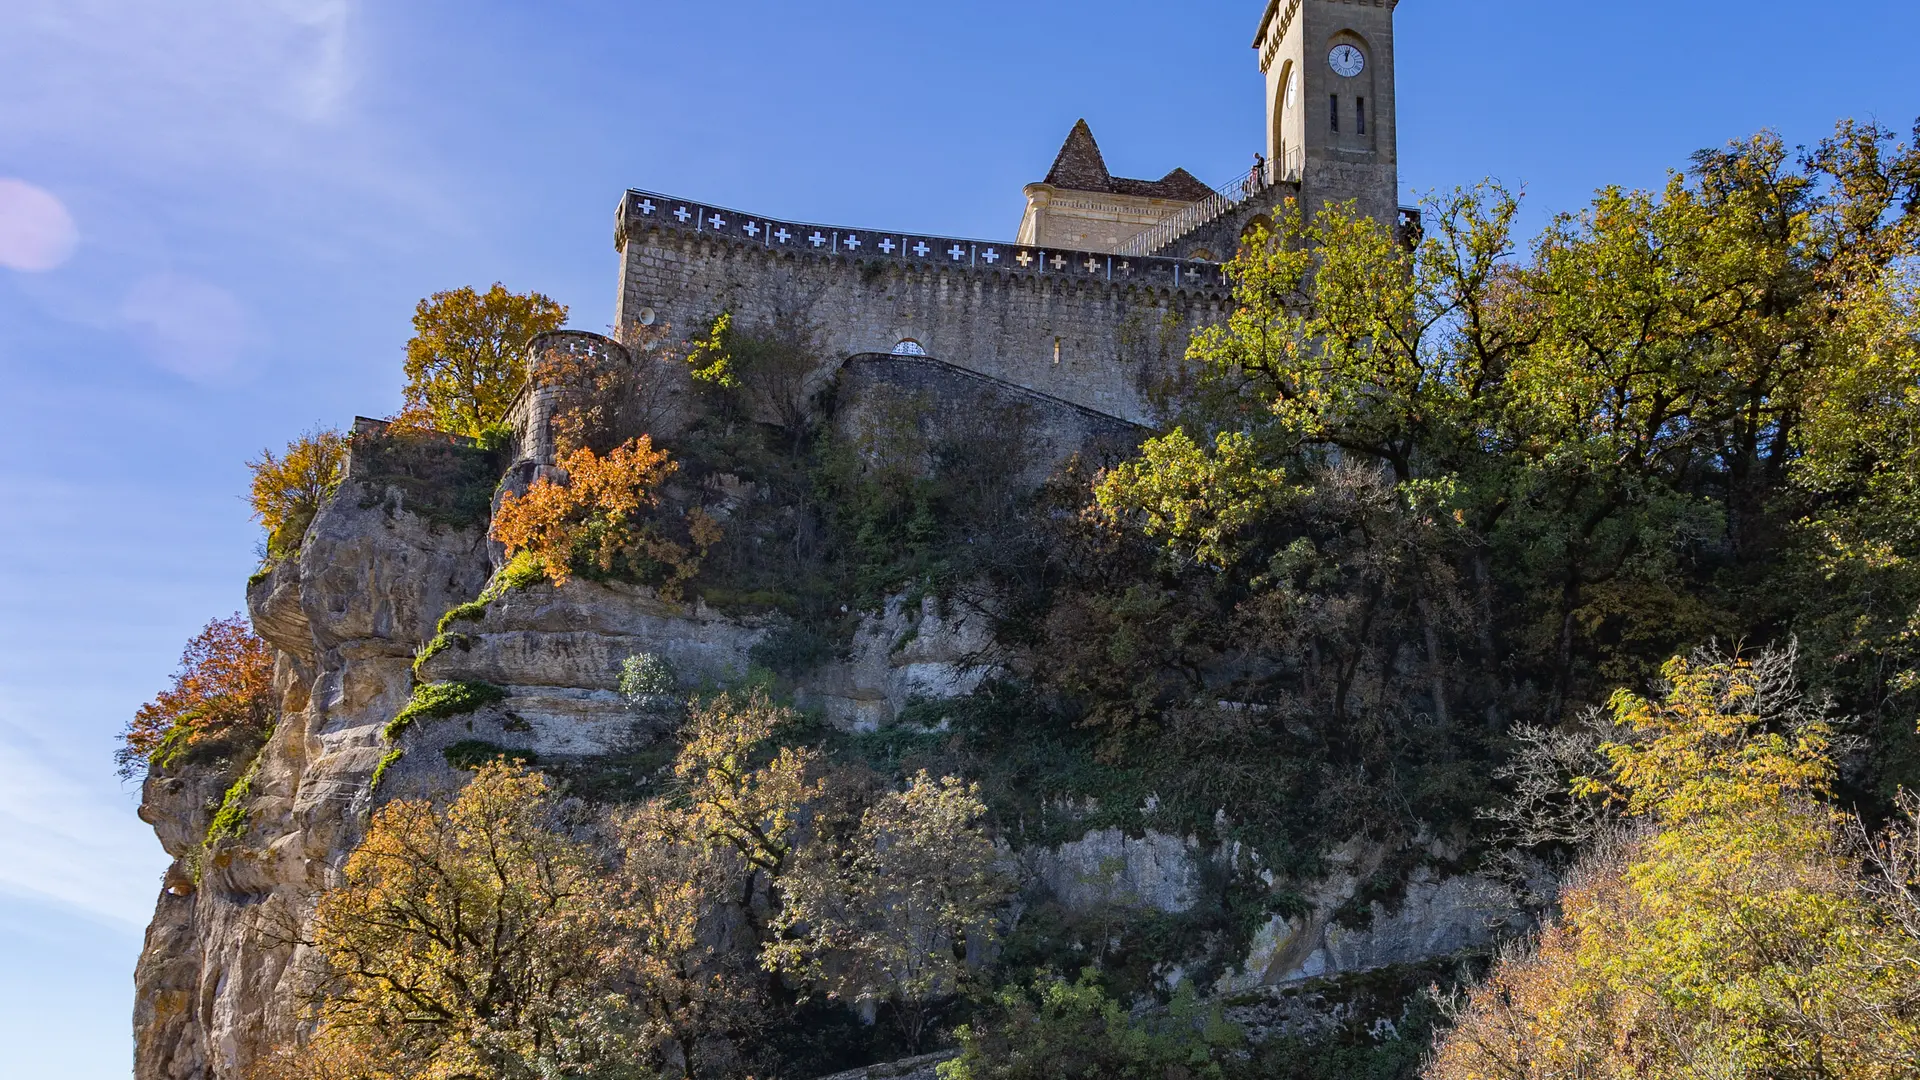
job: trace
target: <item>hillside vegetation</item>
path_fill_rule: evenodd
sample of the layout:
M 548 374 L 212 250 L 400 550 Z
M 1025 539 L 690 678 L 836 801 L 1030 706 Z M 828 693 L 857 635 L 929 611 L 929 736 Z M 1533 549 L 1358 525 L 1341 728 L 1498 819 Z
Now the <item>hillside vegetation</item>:
M 657 656 L 628 661 L 626 701 L 670 736 L 621 759 L 550 765 L 463 742 L 446 759 L 474 776 L 456 796 L 386 802 L 308 925 L 285 928 L 319 970 L 306 1031 L 259 1067 L 271 1077 L 803 1077 L 947 1045 L 947 1080 L 1036 1077 L 1836 1077 L 1920 1076 L 1920 820 L 1920 398 L 1920 149 L 1875 126 L 1849 123 L 1800 154 L 1769 134 L 1701 155 L 1658 192 L 1607 189 L 1530 240 L 1515 235 L 1518 197 L 1491 184 L 1435 197 L 1414 244 L 1338 205 L 1249 236 L 1229 268 L 1237 310 L 1192 340 L 1184 377 L 1160 388 L 1168 421 L 1131 452 L 1068 461 L 1042 486 L 1023 485 L 1020 429 L 989 415 L 925 424 L 907 402 L 846 425 L 805 326 L 713 320 L 678 354 L 664 330 L 635 339 L 627 367 L 564 360 L 530 372 L 496 346 L 565 316 L 544 297 L 462 291 L 422 302 L 407 407 L 382 455 L 430 423 L 477 440 L 438 502 L 481 513 L 506 406 L 530 379 L 556 392 L 559 468 L 501 493 L 490 526 L 511 561 L 480 601 L 449 614 L 423 663 L 507 589 L 611 581 L 773 625 L 744 684 L 687 691 Z M 1342 987 L 1384 999 L 1389 1023 L 1256 1032 L 1232 1018 L 1247 1002 L 1210 996 L 1264 926 L 1308 913 L 1312 889 L 1354 845 L 1380 854 L 1336 920 L 1359 930 L 1425 873 L 1505 881 L 1542 929 L 1501 951 Z M 991 677 L 964 698 L 919 702 L 879 733 L 840 732 L 792 703 L 799 681 L 846 656 L 862 619 L 903 597 L 986 620 Z M 269 718 L 245 627 L 218 623 L 190 651 L 178 686 L 135 721 L 122 762 L 133 772 L 215 762 L 241 793 Z M 1185 913 L 1074 910 L 1010 877 L 1010 856 L 1107 827 L 1193 839 L 1215 853 L 1202 901 Z M 269 560 L 297 557 L 303 529 L 340 484 L 341 437 L 320 432 L 254 465 Z M 661 424 L 669 389 L 684 386 L 682 423 Z

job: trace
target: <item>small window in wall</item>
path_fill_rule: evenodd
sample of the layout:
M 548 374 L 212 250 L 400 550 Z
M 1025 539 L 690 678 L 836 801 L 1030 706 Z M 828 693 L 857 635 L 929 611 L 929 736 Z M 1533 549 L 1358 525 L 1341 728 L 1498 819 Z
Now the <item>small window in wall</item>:
M 1357 117 L 1357 133 L 1361 135 L 1367 134 L 1367 123 L 1366 102 L 1364 97 L 1356 98 L 1357 103 L 1356 113 Z
M 910 338 L 901 340 L 891 351 L 891 355 L 925 357 L 927 353 L 919 342 Z
M 1339 96 L 1335 94 L 1330 96 L 1330 106 L 1331 130 L 1336 133 L 1341 131 Z

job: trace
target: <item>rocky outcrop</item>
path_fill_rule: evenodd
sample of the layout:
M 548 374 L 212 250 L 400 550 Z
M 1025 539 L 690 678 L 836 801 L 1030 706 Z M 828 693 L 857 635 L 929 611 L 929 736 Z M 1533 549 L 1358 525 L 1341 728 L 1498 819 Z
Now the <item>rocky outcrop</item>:
M 1362 925 L 1347 927 L 1333 919 L 1338 907 L 1318 906 L 1306 916 L 1276 917 L 1258 931 L 1240 973 L 1224 978 L 1216 990 L 1228 992 L 1364 972 L 1490 947 L 1504 932 L 1522 926 L 1524 917 L 1510 891 L 1499 883 L 1477 876 L 1461 875 L 1442 877 L 1423 867 L 1415 871 L 1395 904 L 1371 903 Z
M 1198 841 L 1150 831 L 1140 838 L 1129 837 L 1117 828 L 1090 832 L 1075 842 L 1027 851 L 1023 860 L 1026 879 L 1072 911 L 1084 912 L 1109 908 L 1156 911 L 1165 914 L 1182 914 L 1195 907 L 1201 887 L 1200 861 L 1204 856 Z
M 281 698 L 280 722 L 258 756 L 242 835 L 203 847 L 211 814 L 244 766 L 149 776 L 140 809 L 173 859 L 136 974 L 136 1076 L 143 1080 L 234 1078 L 255 1055 L 295 1033 L 305 995 L 295 941 L 315 898 L 357 840 L 370 804 L 368 779 L 384 753 L 379 731 L 411 694 L 411 660 L 446 609 L 473 596 L 485 585 L 488 566 L 480 530 L 434 527 L 385 494 L 351 483 L 320 512 L 296 559 L 284 560 L 248 590 L 255 628 L 279 651 L 275 684 Z
M 601 755 L 656 735 L 615 693 L 621 660 L 642 652 L 668 657 L 689 688 L 738 680 L 773 623 L 663 601 L 646 589 L 581 581 L 511 590 L 490 604 L 479 620 L 457 624 L 440 651 L 420 664 L 420 680 L 489 683 L 506 689 L 506 699 L 458 720 L 419 724 L 400 740 L 406 754 L 372 791 L 372 775 L 390 749 L 381 731 L 413 693 L 415 658 L 434 637 L 442 614 L 482 593 L 492 568 L 483 530 L 450 528 L 409 512 L 397 493 L 353 482 L 316 517 L 297 558 L 282 560 L 248 589 L 256 630 L 278 651 L 279 724 L 257 756 L 242 835 L 205 844 L 211 815 L 250 762 L 150 776 L 140 809 L 173 859 L 136 974 L 136 1075 L 142 1080 L 230 1080 L 261 1052 L 292 1037 L 301 1021 L 306 978 L 297 941 L 313 904 L 357 841 L 377 798 L 440 794 L 462 781 L 440 751 L 468 738 L 535 751 L 543 760 Z M 888 723 L 914 697 L 964 693 L 984 674 L 971 660 L 987 642 L 980 620 L 896 601 L 862 625 L 848 658 L 803 678 L 798 696 L 848 728 Z
M 409 510 L 397 493 L 354 481 L 321 510 L 299 553 L 251 584 L 248 599 L 255 627 L 278 651 L 279 724 L 255 759 L 150 776 L 140 810 L 173 858 L 136 975 L 137 1080 L 237 1080 L 252 1059 L 297 1035 L 311 978 L 298 942 L 317 895 L 332 882 L 379 799 L 445 795 L 464 780 L 442 752 L 467 739 L 532 751 L 545 761 L 594 758 L 659 738 L 662 719 L 631 710 L 616 692 L 621 661 L 644 652 L 668 658 L 687 688 L 724 684 L 746 675 L 758 646 L 783 629 L 777 619 L 729 616 L 700 605 L 669 603 L 644 588 L 579 581 L 509 590 L 439 637 L 441 615 L 483 593 L 494 566 L 481 528 L 452 528 Z M 1307 915 L 1275 919 L 1256 933 L 1249 953 L 1214 989 L 1241 992 L 1416 960 L 1487 944 L 1511 914 L 1511 904 L 1489 882 L 1417 872 L 1397 904 L 1376 906 L 1366 927 L 1349 928 L 1334 919 L 1377 867 L 1382 854 L 1357 843 L 1335 853 L 1333 874 L 1310 894 Z M 991 671 L 988 619 L 963 607 L 896 599 L 865 619 L 843 655 L 798 679 L 796 697 L 846 730 L 872 730 L 893 723 L 914 700 L 968 694 Z M 1100 828 L 1063 844 L 1025 849 L 1015 857 L 1030 896 L 1048 896 L 1072 912 L 1127 910 L 1178 917 L 1193 910 L 1220 870 L 1240 863 L 1211 840 Z M 411 697 L 418 681 L 489 683 L 504 695 L 467 716 L 414 724 L 399 739 L 402 755 L 373 790 L 374 773 L 391 749 L 382 730 Z M 241 834 L 206 843 L 211 813 L 242 774 L 250 776 Z
M 1427 867 L 1414 868 L 1394 902 L 1375 901 L 1343 922 L 1340 918 L 1387 852 L 1357 839 L 1339 847 L 1329 858 L 1333 871 L 1306 892 L 1306 914 L 1274 917 L 1256 931 L 1244 957 L 1211 987 L 1216 994 L 1233 994 L 1422 962 L 1488 946 L 1526 921 L 1513 891 L 1496 881 L 1473 875 L 1445 875 Z M 1234 850 L 1149 830 L 1135 838 L 1118 829 L 1092 830 L 1076 841 L 1022 851 L 1018 862 L 1030 893 L 1048 897 L 1069 912 L 1079 914 L 1120 911 L 1180 916 L 1194 910 L 1204 896 L 1209 862 L 1219 878 L 1229 870 Z M 1174 985 L 1187 975 L 1178 958 L 1168 957 L 1165 977 Z

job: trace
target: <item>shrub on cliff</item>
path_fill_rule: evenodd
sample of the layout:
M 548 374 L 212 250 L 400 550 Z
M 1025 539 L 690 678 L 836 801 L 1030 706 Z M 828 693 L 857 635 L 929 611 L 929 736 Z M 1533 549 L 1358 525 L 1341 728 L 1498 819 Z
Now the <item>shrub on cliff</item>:
M 293 440 L 280 457 L 264 449 L 259 460 L 246 462 L 252 474 L 249 499 L 254 513 L 268 532 L 267 551 L 275 559 L 297 551 L 312 520 L 343 479 L 348 447 L 347 437 L 334 429 L 316 429 Z
M 535 335 L 559 329 L 565 322 L 568 308 L 539 293 L 514 294 L 497 283 L 483 294 L 469 287 L 438 293 L 419 302 L 413 321 L 416 335 L 407 343 L 405 370 L 407 382 L 400 422 L 478 438 L 505 419 L 506 411 L 526 381 L 527 344 Z
M 662 485 L 678 468 L 665 451 L 654 449 L 650 437 L 642 435 L 601 456 L 584 447 L 564 458 L 565 483 L 542 477 L 522 496 L 507 495 L 494 516 L 493 535 L 514 554 L 532 554 L 555 584 L 564 584 L 576 573 L 623 578 L 660 587 L 664 596 L 676 597 L 682 584 L 697 573 L 706 551 L 721 538 L 718 524 L 697 507 L 687 510 L 674 531 L 660 509 Z
M 1217 1010 L 1202 1009 L 1185 983 L 1166 1015 L 1135 1017 L 1102 990 L 1090 969 L 1076 983 L 1044 974 L 1029 988 L 1011 987 L 1000 993 L 990 1017 L 959 1032 L 963 1056 L 939 1067 L 940 1080 L 1052 1080 L 1063 1077 L 1097 1077 L 1110 1080 L 1216 1080 L 1237 1075 L 1245 1033 L 1225 1021 Z
M 140 708 L 126 728 L 116 758 L 123 779 L 143 775 L 149 767 L 166 767 L 241 753 L 266 735 L 273 721 L 273 650 L 253 633 L 246 617 L 236 614 L 229 618 L 212 621 L 186 645 L 171 687 Z

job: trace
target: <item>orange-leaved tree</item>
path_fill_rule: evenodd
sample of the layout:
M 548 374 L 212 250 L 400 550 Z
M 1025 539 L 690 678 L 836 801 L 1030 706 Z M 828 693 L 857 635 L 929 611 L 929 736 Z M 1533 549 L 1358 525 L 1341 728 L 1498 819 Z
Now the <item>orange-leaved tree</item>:
M 495 515 L 492 535 L 514 554 L 527 553 L 555 584 L 564 584 L 577 572 L 623 577 L 661 587 L 664 595 L 677 596 L 680 586 L 696 573 L 707 550 L 721 538 L 718 524 L 697 507 L 684 514 L 684 537 L 670 535 L 659 509 L 663 484 L 679 467 L 665 451 L 655 449 L 649 436 L 642 435 L 598 456 L 589 448 L 577 449 L 563 460 L 564 483 L 543 476 L 522 495 L 507 494 Z
M 132 779 L 152 767 L 163 767 L 240 752 L 265 735 L 273 721 L 273 650 L 253 632 L 247 618 L 237 614 L 212 621 L 187 644 L 171 687 L 140 708 L 125 730 L 116 758 L 121 776 Z
M 469 287 L 438 293 L 419 302 L 413 321 L 416 335 L 406 345 L 404 408 L 397 420 L 405 425 L 428 427 L 477 438 L 502 421 L 527 377 L 526 347 L 533 337 L 562 327 L 568 308 L 539 293 L 515 294 L 496 283 L 483 294 Z
M 348 447 L 347 437 L 337 430 L 317 428 L 291 441 L 281 456 L 264 449 L 259 460 L 245 463 L 252 473 L 249 501 L 254 513 L 268 531 L 268 555 L 277 558 L 297 551 L 312 520 L 343 479 Z

